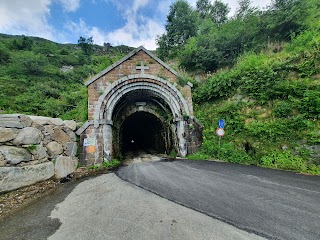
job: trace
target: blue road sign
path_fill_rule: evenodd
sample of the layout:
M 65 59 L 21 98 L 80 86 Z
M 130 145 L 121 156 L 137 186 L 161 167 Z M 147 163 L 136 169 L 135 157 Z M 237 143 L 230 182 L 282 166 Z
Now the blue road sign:
M 225 120 L 224 119 L 220 119 L 218 124 L 219 124 L 220 129 L 221 128 L 224 128 L 225 126 Z

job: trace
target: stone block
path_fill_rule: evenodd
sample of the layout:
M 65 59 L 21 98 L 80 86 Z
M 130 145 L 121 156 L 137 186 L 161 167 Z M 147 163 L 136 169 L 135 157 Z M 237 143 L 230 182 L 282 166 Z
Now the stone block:
M 77 147 L 78 147 L 76 142 L 69 142 L 65 144 L 65 153 L 66 155 L 71 157 L 75 157 L 77 152 Z
M 38 145 L 37 146 L 36 144 L 34 149 L 29 147 L 29 151 L 30 151 L 34 158 L 34 160 L 38 160 L 43 159 L 48 157 L 47 151 L 45 147 L 44 147 L 42 143 Z
M 70 174 L 74 172 L 76 168 L 78 163 L 78 159 L 76 158 L 62 156 L 58 156 L 55 162 L 55 164 L 54 177 L 57 179 L 65 178 L 66 177 Z
M 43 135 L 40 130 L 32 127 L 27 127 L 23 129 L 22 129 L 15 138 L 13 142 L 14 144 L 18 146 L 20 145 L 24 145 L 39 144 L 41 141 L 43 137 Z
M 34 184 L 38 182 L 46 180 L 50 178 L 54 175 L 54 163 L 50 162 L 34 165 L 22 167 L 4 167 L 0 168 L 0 192 L 5 192 L 20 188 L 26 186 Z
M 0 167 L 2 167 L 6 166 L 6 162 L 3 155 L 0 153 Z
M 11 146 L 0 146 L 0 152 L 4 157 L 5 161 L 10 164 L 17 164 L 21 162 L 27 162 L 33 160 L 29 151 L 23 148 Z
M 47 150 L 50 157 L 55 156 L 57 156 L 63 153 L 63 147 L 58 142 L 54 141 L 53 141 L 49 143 L 48 143 L 46 147 L 47 147 Z
M 70 138 L 68 134 L 64 131 L 63 131 L 61 127 L 56 127 L 54 128 L 54 132 L 51 136 L 51 139 L 57 142 L 63 142 L 61 143 L 70 142 Z
M 43 133 L 45 136 L 50 135 L 54 133 L 54 126 L 52 125 L 46 125 L 45 127 L 44 125 L 44 129 Z
M 75 142 L 77 140 L 76 135 L 74 132 L 69 132 L 68 134 L 70 138 L 70 140 Z
M 65 126 L 69 128 L 73 131 L 75 131 L 77 127 L 77 123 L 75 121 L 71 120 L 65 120 L 64 123 Z
M 47 125 L 52 125 L 59 126 L 63 125 L 63 121 L 59 118 L 54 118 L 39 116 L 30 116 L 30 117 L 34 123 L 34 124 Z
M 32 123 L 32 121 L 30 117 L 25 115 L 19 114 L 0 114 L 0 127 L 11 128 L 17 128 L 21 129 L 26 127 L 30 127 Z
M 12 129 L 8 128 L 6 128 L 0 127 L 0 143 L 3 143 L 11 140 L 15 138 L 16 135 Z

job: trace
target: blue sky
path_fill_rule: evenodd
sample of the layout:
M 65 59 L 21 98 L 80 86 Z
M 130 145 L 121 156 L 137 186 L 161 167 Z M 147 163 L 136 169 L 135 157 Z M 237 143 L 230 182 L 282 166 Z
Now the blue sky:
M 60 43 L 76 43 L 80 36 L 87 37 L 93 37 L 94 43 L 101 45 L 108 42 L 115 46 L 122 44 L 134 47 L 142 45 L 150 50 L 154 50 L 156 46 L 155 38 L 166 30 L 164 27 L 169 9 L 169 6 L 176 0 L 0 0 L 0 32 L 8 34 L 34 36 L 42 37 Z M 252 0 L 252 5 L 262 8 L 269 4 L 272 0 Z M 237 0 L 221 0 L 228 4 L 231 9 L 231 14 L 237 7 Z M 191 6 L 195 6 L 196 0 L 188 0 Z

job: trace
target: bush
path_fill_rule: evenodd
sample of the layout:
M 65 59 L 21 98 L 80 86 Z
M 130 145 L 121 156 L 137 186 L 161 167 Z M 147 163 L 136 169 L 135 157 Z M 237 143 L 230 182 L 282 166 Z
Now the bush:
M 281 169 L 288 170 L 300 171 L 305 172 L 307 169 L 305 162 L 303 158 L 299 156 L 295 156 L 289 151 L 274 151 L 272 152 L 266 156 L 262 157 L 261 161 L 262 165 L 269 167 Z

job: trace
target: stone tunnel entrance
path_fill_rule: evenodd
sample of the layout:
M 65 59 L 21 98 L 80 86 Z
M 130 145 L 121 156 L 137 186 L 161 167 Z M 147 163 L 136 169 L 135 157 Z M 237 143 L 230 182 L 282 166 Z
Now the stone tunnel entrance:
M 80 157 L 82 163 L 87 165 L 100 164 L 104 161 L 123 156 L 126 152 L 135 151 L 142 151 L 168 154 L 173 150 L 178 155 L 183 157 L 196 151 L 201 144 L 202 138 L 200 125 L 193 115 L 192 97 L 191 93 L 192 83 L 180 85 L 178 73 L 143 47 L 139 47 L 86 82 L 88 89 L 88 120 L 77 132 L 80 137 L 81 150 Z
M 138 112 L 129 116 L 123 123 L 120 129 L 121 133 L 121 140 L 120 138 L 121 146 L 121 151 L 124 156 L 128 152 L 137 152 L 141 151 L 149 153 L 164 153 L 171 152 L 165 138 L 164 132 L 166 131 L 164 124 L 156 117 L 152 114 L 145 112 Z
M 121 96 L 114 108 L 112 117 L 113 127 L 113 154 L 116 156 L 124 156 L 127 152 L 131 152 L 164 153 L 170 153 L 174 147 L 173 130 L 172 125 L 171 127 L 173 117 L 170 107 L 159 93 L 147 88 L 147 84 L 146 82 L 144 88 L 130 91 Z

